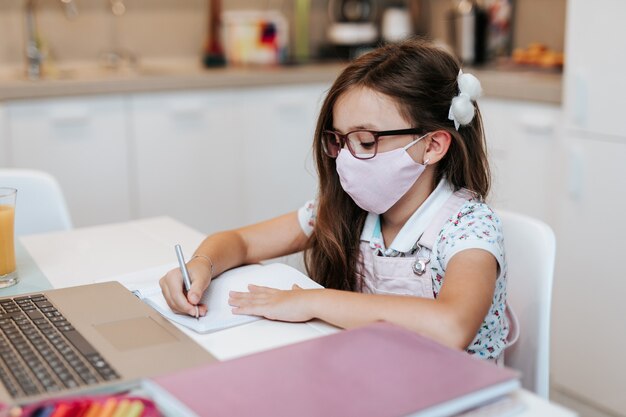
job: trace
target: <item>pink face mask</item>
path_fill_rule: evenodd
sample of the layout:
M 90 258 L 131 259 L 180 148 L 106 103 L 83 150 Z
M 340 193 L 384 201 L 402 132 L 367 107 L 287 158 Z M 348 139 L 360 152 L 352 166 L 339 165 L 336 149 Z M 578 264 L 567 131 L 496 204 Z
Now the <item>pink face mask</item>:
M 405 146 L 388 152 L 377 153 L 375 157 L 364 160 L 356 158 L 346 149 L 341 149 L 336 159 L 336 167 L 342 187 L 350 196 L 358 206 L 367 211 L 377 214 L 382 214 L 391 208 L 411 187 L 426 168 L 428 160 L 421 164 L 414 161 L 406 150 L 428 135 L 428 133 Z

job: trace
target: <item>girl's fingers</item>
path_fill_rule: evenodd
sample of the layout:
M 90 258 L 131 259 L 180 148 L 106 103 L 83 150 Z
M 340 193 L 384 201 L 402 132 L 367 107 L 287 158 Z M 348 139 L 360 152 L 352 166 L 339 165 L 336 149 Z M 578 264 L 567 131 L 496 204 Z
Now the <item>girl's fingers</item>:
M 266 316 L 268 305 L 271 305 L 276 295 L 280 290 L 251 284 L 247 286 L 250 292 L 229 291 L 229 305 L 233 307 L 231 311 L 234 314 L 240 314 L 262 316 Z
M 203 317 L 204 316 L 206 315 L 208 311 L 208 307 L 204 304 L 197 304 L 198 308 L 199 316 Z
M 205 270 L 201 268 L 197 268 L 196 266 L 192 266 L 189 270 L 191 281 L 191 287 L 187 295 L 188 300 L 192 304 L 199 304 L 202 296 L 209 286 L 211 281 L 212 277 L 210 273 L 207 274 Z
M 163 284 L 162 290 L 164 297 L 168 305 L 174 312 L 179 313 L 184 313 L 192 315 L 195 315 L 195 307 L 194 307 L 188 303 L 186 298 L 182 291 L 174 292 L 170 290 L 169 286 Z
M 256 315 L 260 315 L 259 314 L 255 314 L 253 310 L 253 307 L 249 306 L 233 306 L 232 310 L 230 311 L 234 314 Z
M 273 296 L 274 294 L 275 293 L 265 292 L 259 292 L 255 291 L 247 292 L 229 291 L 229 297 L 240 299 L 249 299 L 254 298 L 265 299 Z
M 257 293 L 273 293 L 280 290 L 273 288 L 251 284 L 248 285 L 248 289 L 250 292 Z
M 234 314 L 240 314 L 249 315 L 264 316 L 265 311 L 264 310 L 262 305 L 243 305 L 241 306 L 232 306 L 234 307 L 230 310 Z
M 187 314 L 195 317 L 196 311 L 195 305 L 190 304 L 182 288 L 182 276 L 177 276 L 174 271 L 170 271 L 166 276 L 162 278 L 159 282 L 163 295 L 168 305 L 174 312 Z M 205 315 L 206 313 L 206 305 L 205 307 Z
M 169 293 L 169 290 L 167 286 L 161 284 L 161 281 L 160 283 L 161 289 L 166 302 L 170 308 L 174 311 L 176 311 L 175 308 L 175 307 L 171 302 L 171 297 Z
M 186 298 L 188 299 L 190 303 L 194 304 L 198 304 L 203 294 L 206 290 L 208 286 L 210 281 L 207 279 L 196 279 L 191 282 L 191 286 Z
M 238 297 L 265 296 L 269 296 L 274 294 L 280 291 L 280 290 L 274 288 L 259 286 L 252 284 L 248 284 L 248 292 L 238 291 L 230 291 L 228 295 Z
M 263 294 L 241 293 L 231 292 L 228 302 L 230 306 L 235 308 L 231 311 L 236 314 L 242 314 L 263 315 L 263 311 L 267 309 L 268 304 L 271 304 L 272 299 L 271 295 Z
M 229 298 L 234 299 L 246 299 L 252 297 L 251 293 L 245 292 L 230 291 L 229 294 Z
M 244 308 L 242 307 L 233 307 L 230 311 L 234 314 L 253 315 L 253 314 Z
M 252 295 L 248 293 L 241 293 L 237 294 L 232 292 L 229 298 L 229 303 L 234 303 L 239 305 L 246 304 L 253 304 L 266 303 L 269 297 L 261 295 L 261 296 L 256 295 Z M 235 304 L 230 304 L 233 305 Z

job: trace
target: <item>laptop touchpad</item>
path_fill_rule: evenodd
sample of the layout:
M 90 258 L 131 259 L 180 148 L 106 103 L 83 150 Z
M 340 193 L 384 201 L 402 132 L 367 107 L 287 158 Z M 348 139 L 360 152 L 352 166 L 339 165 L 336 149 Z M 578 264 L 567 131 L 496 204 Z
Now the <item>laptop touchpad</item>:
M 116 348 L 121 351 L 143 348 L 160 344 L 176 342 L 177 338 L 149 317 L 138 317 L 135 318 L 94 325 L 94 328 L 112 344 Z

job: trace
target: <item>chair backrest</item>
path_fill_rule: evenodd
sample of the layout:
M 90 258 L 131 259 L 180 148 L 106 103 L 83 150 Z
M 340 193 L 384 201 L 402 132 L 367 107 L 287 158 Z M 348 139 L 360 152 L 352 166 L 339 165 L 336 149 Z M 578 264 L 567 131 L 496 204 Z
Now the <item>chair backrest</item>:
M 497 212 L 502 222 L 508 271 L 507 287 L 509 304 L 519 320 L 520 334 L 518 341 L 505 351 L 505 365 L 522 371 L 522 386 L 547 400 L 549 389 L 550 316 L 556 244 L 554 233 L 548 225 L 536 219 L 520 214 L 498 210 Z
M 72 224 L 67 206 L 61 189 L 57 181 L 50 175 L 41 171 L 17 169 L 0 169 L 0 187 L 9 187 L 18 189 L 15 216 L 15 232 L 16 236 L 39 233 L 72 229 Z

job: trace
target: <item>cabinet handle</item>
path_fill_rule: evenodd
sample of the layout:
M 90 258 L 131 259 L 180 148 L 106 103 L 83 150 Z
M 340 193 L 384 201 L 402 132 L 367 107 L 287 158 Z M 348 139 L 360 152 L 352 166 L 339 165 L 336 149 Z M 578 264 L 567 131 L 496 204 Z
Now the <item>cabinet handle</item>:
M 545 116 L 540 114 L 532 113 L 534 114 L 523 114 L 520 119 L 520 123 L 522 128 L 525 132 L 540 135 L 552 135 L 554 132 L 556 123 L 554 118 Z
M 179 102 L 177 103 L 173 103 L 170 108 L 170 113 L 175 117 L 182 117 L 187 118 L 192 117 L 197 118 L 202 117 L 205 107 L 203 103 L 197 102 Z
M 282 123 L 286 123 L 292 125 L 301 123 L 301 121 L 307 119 L 307 110 L 304 104 L 301 102 L 292 101 L 291 103 L 287 102 L 283 102 L 278 104 L 272 109 L 274 113 L 279 119 Z
M 87 109 L 81 108 L 67 108 L 63 109 L 57 109 L 53 111 L 50 118 L 52 123 L 56 125 L 85 124 L 89 121 L 89 114 Z
M 568 165 L 567 170 L 568 170 L 567 177 L 567 190 L 571 199 L 575 201 L 580 201 L 583 195 L 584 169 L 584 153 L 581 147 L 573 146 L 567 150 Z
M 569 103 L 566 103 L 566 108 L 569 112 L 569 118 L 574 126 L 582 128 L 586 126 L 588 109 L 587 108 L 589 98 L 588 95 L 588 84 L 585 76 L 581 73 L 576 73 L 572 76 L 571 89 Z

